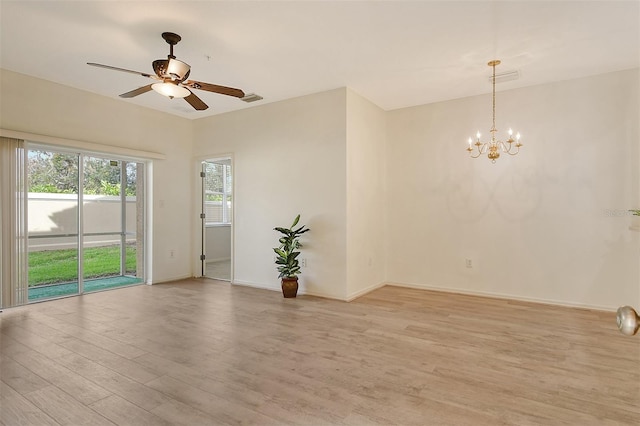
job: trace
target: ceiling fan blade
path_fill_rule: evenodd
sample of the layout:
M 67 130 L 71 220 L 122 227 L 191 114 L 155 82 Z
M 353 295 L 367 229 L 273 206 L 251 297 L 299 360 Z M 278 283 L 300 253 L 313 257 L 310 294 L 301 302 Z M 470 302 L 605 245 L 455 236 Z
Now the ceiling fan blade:
M 193 108 L 199 111 L 205 110 L 209 108 L 208 107 L 199 97 L 192 93 L 191 94 L 184 98 Z
M 198 89 L 221 94 L 241 98 L 245 96 L 244 92 L 239 89 L 223 86 L 200 82 L 192 80 L 189 80 L 182 83 L 183 85 L 193 89 Z
M 119 95 L 120 97 L 125 98 L 131 98 L 147 92 L 152 90 L 152 85 L 150 84 L 148 85 L 147 85 Z
M 138 75 L 145 77 L 156 79 L 161 79 L 157 77 L 157 76 L 137 71 L 120 68 L 112 66 L 95 63 L 87 63 L 87 65 L 103 68 L 118 71 L 130 73 Z

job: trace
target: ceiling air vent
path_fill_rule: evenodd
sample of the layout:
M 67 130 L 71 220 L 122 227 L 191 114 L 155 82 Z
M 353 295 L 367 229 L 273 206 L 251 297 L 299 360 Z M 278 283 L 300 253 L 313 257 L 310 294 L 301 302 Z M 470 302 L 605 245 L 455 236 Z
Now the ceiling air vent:
M 509 71 L 502 73 L 496 73 L 495 78 L 496 85 L 498 83 L 500 83 L 519 79 L 520 75 L 519 71 L 517 70 L 511 70 L 513 71 Z M 491 83 L 492 81 L 492 76 L 488 76 L 488 82 Z
M 253 93 L 250 93 L 239 99 L 245 102 L 249 103 L 261 100 L 263 99 L 263 97 Z

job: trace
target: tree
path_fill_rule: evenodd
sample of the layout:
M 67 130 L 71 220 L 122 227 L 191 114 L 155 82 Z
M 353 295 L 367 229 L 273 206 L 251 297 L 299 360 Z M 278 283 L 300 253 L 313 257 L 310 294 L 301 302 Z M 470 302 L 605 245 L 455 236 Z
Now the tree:
M 74 154 L 57 153 L 46 151 L 30 150 L 28 156 L 29 191 L 34 192 L 61 193 L 72 193 L 77 194 L 79 190 L 78 175 L 78 156 Z M 110 195 L 120 195 L 120 186 L 121 162 L 86 156 L 84 158 L 83 169 L 84 173 L 83 188 L 85 194 Z M 130 195 L 136 195 L 137 171 L 138 164 L 133 162 L 127 162 L 125 167 L 126 173 L 126 183 L 125 194 Z
M 36 151 L 30 149 L 28 159 L 29 192 L 36 192 L 73 193 L 78 193 L 78 170 L 77 157 L 73 155 L 43 151 Z

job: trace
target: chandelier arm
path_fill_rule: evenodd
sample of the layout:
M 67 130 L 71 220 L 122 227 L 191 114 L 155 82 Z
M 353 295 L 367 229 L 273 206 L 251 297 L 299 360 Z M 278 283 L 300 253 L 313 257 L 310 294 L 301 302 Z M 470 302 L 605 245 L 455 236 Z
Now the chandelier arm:
M 511 152 L 512 147 L 505 151 L 504 152 L 512 156 L 514 156 L 518 154 L 520 149 L 518 145 L 516 148 L 517 148 L 515 152 Z
M 478 144 L 474 145 L 477 147 L 477 154 L 473 155 L 475 151 L 469 151 L 470 153 L 471 158 L 477 158 L 484 154 L 487 151 L 488 143 L 483 143 L 485 144 L 476 145 Z
M 514 145 L 513 143 L 509 143 L 507 149 L 507 144 L 503 142 L 500 142 L 502 152 L 506 153 L 512 156 L 517 155 L 518 153 L 520 148 L 520 144 L 518 143 Z M 516 147 L 515 151 L 513 151 L 514 146 Z

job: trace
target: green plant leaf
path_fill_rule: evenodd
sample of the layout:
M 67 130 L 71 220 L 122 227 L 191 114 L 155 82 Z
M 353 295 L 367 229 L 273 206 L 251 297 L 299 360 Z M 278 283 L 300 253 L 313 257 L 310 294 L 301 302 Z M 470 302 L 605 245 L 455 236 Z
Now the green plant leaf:
M 293 223 L 290 228 L 292 229 L 292 228 L 296 226 L 299 221 L 300 217 L 300 214 L 298 214 L 294 220 Z
M 302 226 L 295 230 L 293 232 L 294 235 L 300 235 L 310 230 L 308 229 L 304 229 L 305 227 L 305 225 Z
M 289 235 L 291 231 L 289 229 L 281 227 L 277 227 L 273 229 L 275 230 L 282 233 L 286 235 Z

